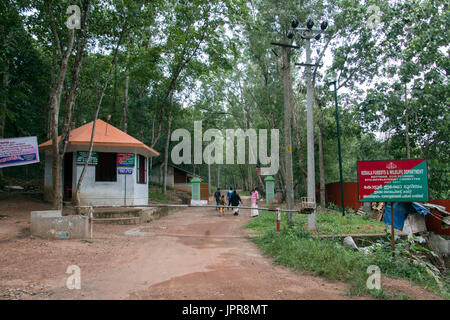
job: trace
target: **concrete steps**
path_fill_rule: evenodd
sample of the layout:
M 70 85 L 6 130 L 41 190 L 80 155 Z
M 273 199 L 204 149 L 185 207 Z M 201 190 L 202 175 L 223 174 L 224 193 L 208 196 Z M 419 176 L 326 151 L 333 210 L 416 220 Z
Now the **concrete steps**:
M 114 224 L 131 225 L 149 222 L 155 219 L 158 219 L 164 216 L 167 216 L 170 210 L 179 210 L 179 208 L 155 207 L 144 207 L 140 208 L 104 208 L 95 210 L 93 214 L 95 224 Z
M 141 222 L 142 209 L 128 209 L 124 208 L 123 210 L 112 210 L 114 209 L 107 210 L 103 210 L 99 211 L 99 210 L 94 211 L 94 224 L 123 224 L 130 225 L 142 223 Z

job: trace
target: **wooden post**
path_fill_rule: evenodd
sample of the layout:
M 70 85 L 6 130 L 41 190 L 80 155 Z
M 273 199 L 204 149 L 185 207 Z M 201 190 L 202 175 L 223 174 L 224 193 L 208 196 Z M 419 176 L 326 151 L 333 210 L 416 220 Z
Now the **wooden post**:
M 396 256 L 395 255 L 394 250 L 395 250 L 395 246 L 394 227 L 394 202 L 391 202 L 391 239 L 392 253 L 392 257 Z

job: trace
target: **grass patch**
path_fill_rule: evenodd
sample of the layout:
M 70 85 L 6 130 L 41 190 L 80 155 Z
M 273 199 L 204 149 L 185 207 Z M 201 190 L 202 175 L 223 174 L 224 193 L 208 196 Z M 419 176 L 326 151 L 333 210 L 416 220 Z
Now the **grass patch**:
M 367 234 L 382 233 L 385 229 L 385 224 L 381 222 L 363 216 L 347 215 L 344 219 L 341 215 L 330 210 L 323 210 L 316 215 L 316 223 L 317 233 L 323 235 L 358 234 Z M 260 233 L 272 230 L 276 227 L 276 212 L 270 211 L 263 211 L 263 213 L 248 223 L 247 227 L 255 230 Z M 307 215 L 296 214 L 293 217 L 294 224 L 299 225 L 297 224 L 307 225 Z M 281 223 L 282 227 L 286 227 L 286 213 L 282 213 Z
M 162 203 L 169 203 L 170 199 L 167 197 L 168 196 L 163 194 L 160 188 L 154 187 L 150 187 L 149 190 L 149 201 L 153 202 Z
M 285 265 L 295 270 L 300 270 L 310 272 L 328 279 L 347 282 L 351 285 L 348 295 L 357 296 L 368 294 L 374 297 L 384 299 L 404 299 L 405 295 L 388 292 L 384 290 L 368 289 L 366 283 L 369 276 L 366 269 L 372 265 L 378 266 L 384 275 L 393 278 L 409 280 L 414 284 L 427 288 L 445 298 L 450 300 L 450 281 L 445 281 L 442 291 L 433 277 L 421 266 L 413 264 L 399 254 L 392 259 L 388 238 L 382 248 L 369 255 L 346 248 L 342 244 L 331 239 L 321 239 L 312 237 L 304 228 L 305 217 L 298 215 L 294 216 L 294 226 L 287 228 L 286 219 L 282 219 L 282 230 L 279 234 L 275 231 L 276 223 L 275 212 L 262 212 L 258 217 L 251 220 L 245 227 L 255 230 L 257 235 L 253 240 L 265 254 L 273 258 L 277 264 Z M 316 220 L 324 225 L 331 224 L 333 220 L 329 216 L 322 220 L 319 213 Z M 345 222 L 340 230 L 354 230 L 355 225 L 352 221 L 348 226 Z

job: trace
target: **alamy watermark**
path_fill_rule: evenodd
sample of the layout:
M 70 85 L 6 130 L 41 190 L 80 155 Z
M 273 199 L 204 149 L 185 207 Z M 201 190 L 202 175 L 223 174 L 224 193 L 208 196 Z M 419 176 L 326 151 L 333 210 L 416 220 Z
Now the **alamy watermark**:
M 367 273 L 370 274 L 366 282 L 366 287 L 370 290 L 374 289 L 379 290 L 381 289 L 381 271 L 379 267 L 375 265 L 370 265 L 367 269 Z
M 67 268 L 66 273 L 68 274 L 72 274 L 67 278 L 66 285 L 67 289 L 72 290 L 77 289 L 75 290 L 80 290 L 81 288 L 81 270 L 79 266 L 75 265 L 69 265 Z
M 369 29 L 376 29 L 379 25 L 381 21 L 381 19 L 380 8 L 376 5 L 370 5 L 367 10 L 368 13 L 371 14 L 369 17 L 367 21 L 367 25 Z
M 279 169 L 279 129 L 270 129 L 270 156 L 268 153 L 268 129 L 259 129 L 257 134 L 256 129 L 249 129 L 244 132 L 242 129 L 225 129 L 225 134 L 221 131 L 217 129 L 208 129 L 203 134 L 202 125 L 202 121 L 194 121 L 194 134 L 193 157 L 192 156 L 192 144 L 191 133 L 187 130 L 182 128 L 174 130 L 171 136 L 171 141 L 181 141 L 171 149 L 171 159 L 174 164 L 192 164 L 192 157 L 194 164 L 224 164 L 224 142 L 225 144 L 225 164 L 235 164 L 235 140 L 236 142 L 236 151 L 237 164 L 246 164 L 246 139 L 248 139 L 248 164 L 260 164 L 267 167 L 261 167 L 261 175 L 275 175 Z M 211 142 L 206 146 L 203 151 L 203 142 Z
M 67 14 L 71 14 L 68 18 L 66 22 L 67 27 L 70 29 L 81 29 L 81 11 L 79 6 L 75 5 L 71 5 L 67 8 L 66 12 Z

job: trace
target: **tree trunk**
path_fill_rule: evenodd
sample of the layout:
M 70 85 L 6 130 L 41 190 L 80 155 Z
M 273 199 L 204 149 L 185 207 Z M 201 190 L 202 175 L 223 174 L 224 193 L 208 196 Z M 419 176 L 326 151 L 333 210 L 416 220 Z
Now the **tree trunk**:
M 263 193 L 265 193 L 265 184 L 260 175 L 258 175 L 258 179 L 260 184 L 260 187 Z
M 58 136 L 58 125 L 61 95 L 66 75 L 68 62 L 72 50 L 74 35 L 74 30 L 70 30 L 67 49 L 63 57 L 62 57 L 58 80 L 51 97 L 50 104 L 51 115 L 50 122 L 52 145 L 52 152 L 53 160 L 52 165 L 53 195 L 53 208 L 57 210 L 62 210 L 62 162 L 63 158 L 60 154 Z
M 285 152 L 286 187 L 287 207 L 288 210 L 292 210 L 294 207 L 293 176 L 292 155 L 291 130 L 291 120 L 293 101 L 292 84 L 290 70 L 290 52 L 288 48 L 282 46 L 282 57 L 283 61 L 282 65 L 284 93 L 284 118 Z M 288 213 L 288 224 L 292 224 L 293 213 Z
M 72 76 L 72 84 L 68 95 L 65 100 L 65 115 L 63 123 L 63 128 L 61 133 L 61 137 L 59 149 L 60 156 L 63 157 L 65 153 L 68 143 L 70 131 L 72 123 L 72 117 L 75 104 L 76 92 L 78 87 L 82 63 L 84 50 L 86 42 L 86 35 L 84 34 L 86 26 L 86 18 L 88 13 L 89 7 L 89 1 L 85 1 L 83 5 L 83 9 L 82 22 L 81 20 L 82 27 L 79 33 L 77 44 L 77 52 L 73 69 Z
M 404 86 L 404 90 L 405 100 L 404 104 L 405 108 L 405 133 L 407 157 L 409 160 L 411 157 L 410 149 L 409 132 L 409 121 L 408 106 L 407 89 L 407 85 L 405 82 Z
M 217 188 L 220 188 L 220 166 L 218 163 L 217 168 Z
M 163 180 L 163 194 L 166 194 L 167 186 L 167 180 L 168 162 L 169 146 L 170 142 L 171 126 L 172 120 L 172 116 L 169 116 L 168 123 L 168 127 L 166 141 L 165 148 L 164 161 Z
M 2 81 L 4 96 L 4 98 L 2 102 L 0 120 L 0 138 L 2 139 L 4 138 L 5 124 L 6 115 L 7 107 L 8 94 L 9 84 L 9 63 L 8 59 L 5 59 L 4 64 L 4 71 Z M 0 180 L 2 181 L 4 177 L 3 174 L 3 170 L 4 169 L 0 168 Z M 2 31 L 2 38 L 5 39 L 4 33 Z
M 307 180 L 307 172 L 305 168 L 304 169 L 305 164 L 303 151 L 302 134 L 301 136 L 299 121 L 296 115 L 300 113 L 296 113 L 293 109 L 293 127 L 294 135 L 298 152 L 298 164 L 301 174 L 304 186 L 306 186 Z M 299 190 L 299 196 L 301 195 Z
M 127 109 L 128 99 L 129 79 L 129 65 L 128 67 L 129 61 L 130 52 L 128 48 L 126 56 L 126 62 L 125 81 L 124 92 L 123 111 L 123 130 L 126 134 L 127 132 Z
M 89 148 L 88 155 L 85 162 L 79 179 L 77 185 L 75 196 L 75 205 L 78 206 L 80 205 L 80 193 L 81 187 L 87 168 L 90 158 L 92 154 L 96 123 L 104 95 L 112 74 L 112 71 L 115 66 L 117 59 L 117 55 L 120 44 L 124 33 L 126 29 L 126 25 L 125 25 L 120 35 L 117 45 L 115 49 L 113 60 L 108 75 L 101 92 L 98 103 L 96 107 L 93 123 L 91 135 Z
M 250 119 L 248 110 L 245 109 L 245 103 L 243 100 L 243 95 L 241 86 L 240 85 L 241 91 L 241 101 L 242 111 L 245 121 L 247 131 L 250 127 Z M 249 161 L 247 168 L 247 190 L 250 191 L 252 190 L 253 186 L 252 166 Z M 251 145 L 249 140 L 249 153 L 250 153 L 253 154 L 254 150 L 253 149 L 254 146 Z M 248 158 L 250 161 L 250 154 L 249 154 Z
M 51 76 L 51 80 L 49 94 L 47 107 L 46 105 L 45 110 L 46 108 L 45 115 L 45 121 L 46 133 L 47 139 L 51 139 L 51 116 L 52 118 L 51 111 L 52 113 L 51 106 L 50 108 L 53 93 L 56 86 L 56 66 L 57 62 L 56 60 L 57 56 L 56 49 L 54 49 L 53 52 L 52 59 Z
M 318 124 L 318 134 L 319 154 L 319 165 L 320 185 L 320 206 L 324 209 L 326 205 L 325 202 L 325 192 L 326 194 L 325 185 L 325 174 L 324 163 L 323 142 L 323 138 L 322 133 L 321 124 Z
M 208 164 L 208 196 L 210 196 L 212 192 L 211 189 L 211 171 L 210 164 Z
M 325 180 L 326 180 L 325 176 L 324 155 L 323 144 L 323 140 L 322 127 L 324 122 L 323 118 L 323 114 L 322 107 L 319 100 L 314 88 L 314 97 L 315 103 L 319 112 L 319 120 L 317 124 L 318 130 L 318 135 L 319 157 L 319 178 L 320 200 L 320 206 L 325 209 L 326 204 L 325 197 L 326 191 Z
M 149 186 L 150 184 L 152 175 L 153 163 L 153 157 L 150 157 L 149 166 L 149 178 L 148 176 L 149 180 L 148 180 L 149 182 Z M 156 114 L 155 114 L 153 118 L 152 125 L 152 142 L 154 138 L 154 125 Z
M 73 45 L 75 32 L 72 28 L 69 32 L 69 37 L 67 49 L 63 56 L 62 54 L 59 39 L 57 34 L 52 9 L 53 11 L 52 3 L 49 1 L 49 9 L 50 13 L 52 30 L 55 37 L 55 47 L 52 71 L 52 85 L 50 98 L 49 119 L 52 144 L 52 152 L 53 160 L 52 167 L 53 189 L 53 207 L 56 209 L 62 209 L 62 166 L 64 155 L 68 142 L 76 91 L 78 86 L 81 65 L 85 43 L 85 36 L 86 22 L 89 6 L 89 0 L 83 2 L 81 22 L 81 28 L 78 32 L 79 34 L 77 42 L 77 53 L 72 74 L 72 86 L 65 100 L 65 115 L 60 139 L 58 142 L 58 127 L 61 97 L 62 92 L 66 76 L 68 64 Z M 61 52 L 61 65 L 57 82 L 55 81 L 54 73 L 56 61 L 56 53 Z

